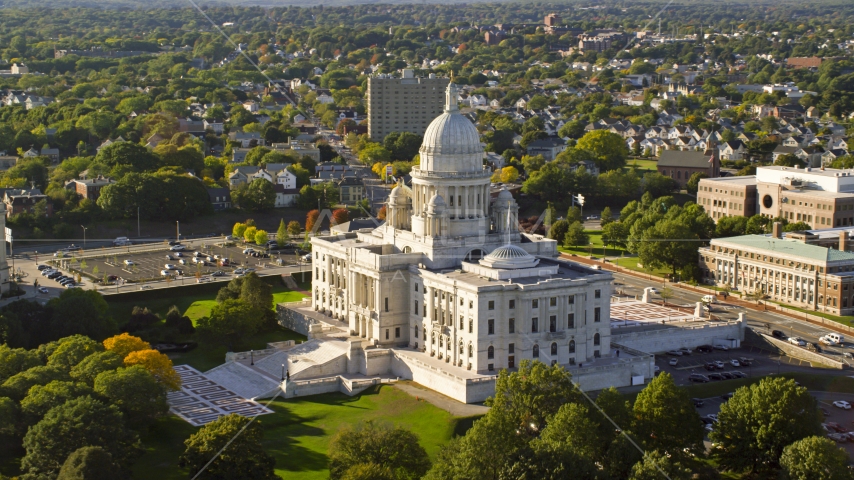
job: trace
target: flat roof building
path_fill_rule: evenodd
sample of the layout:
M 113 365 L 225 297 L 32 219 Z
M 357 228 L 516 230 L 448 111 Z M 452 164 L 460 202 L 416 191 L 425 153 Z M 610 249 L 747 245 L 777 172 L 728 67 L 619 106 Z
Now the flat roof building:
M 368 135 L 372 140 L 381 142 L 391 132 L 409 132 L 419 135 L 423 135 L 431 121 L 442 113 L 444 104 L 444 95 L 450 79 L 437 77 L 433 73 L 428 77 L 415 77 L 413 71 L 406 69 L 399 78 L 383 75 L 368 78 L 367 96 L 368 124 Z

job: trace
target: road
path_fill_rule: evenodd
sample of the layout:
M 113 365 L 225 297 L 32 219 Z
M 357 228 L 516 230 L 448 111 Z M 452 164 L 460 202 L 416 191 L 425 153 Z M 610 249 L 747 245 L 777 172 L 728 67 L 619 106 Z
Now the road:
M 818 343 L 818 338 L 831 331 L 825 328 L 775 312 L 749 309 L 721 301 L 713 305 L 713 315 L 718 318 L 729 320 L 737 319 L 739 313 L 745 313 L 749 327 L 760 333 L 770 334 L 770 330 L 780 330 L 788 336 L 796 336 L 813 343 Z M 619 291 L 624 294 L 641 297 L 645 287 L 655 287 L 660 291 L 664 285 L 661 280 L 654 277 L 645 279 L 619 272 L 612 272 L 615 280 L 615 291 Z M 682 289 L 677 284 L 667 283 L 673 293 L 673 297 L 666 300 L 671 303 L 681 306 L 693 308 L 703 295 L 693 291 Z M 836 359 L 854 366 L 854 362 L 841 356 L 848 348 L 830 347 L 822 346 L 823 351 Z M 766 324 L 770 324 L 770 329 L 766 328 Z

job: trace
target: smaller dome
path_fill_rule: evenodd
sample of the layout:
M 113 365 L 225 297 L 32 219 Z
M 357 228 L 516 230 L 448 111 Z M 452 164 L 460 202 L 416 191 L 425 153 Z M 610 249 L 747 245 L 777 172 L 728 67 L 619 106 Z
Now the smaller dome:
M 394 188 L 393 188 L 389 196 L 389 200 L 395 203 L 404 203 L 410 201 L 411 196 L 408 188 L 400 184 Z
M 513 196 L 512 195 L 507 189 L 502 187 L 497 197 L 498 200 L 513 200 Z
M 504 269 L 532 268 L 538 265 L 539 260 L 520 247 L 513 245 L 506 245 L 496 249 L 480 261 L 480 264 L 491 268 Z
M 434 194 L 428 202 L 428 212 L 439 214 L 445 212 L 446 203 L 441 195 Z

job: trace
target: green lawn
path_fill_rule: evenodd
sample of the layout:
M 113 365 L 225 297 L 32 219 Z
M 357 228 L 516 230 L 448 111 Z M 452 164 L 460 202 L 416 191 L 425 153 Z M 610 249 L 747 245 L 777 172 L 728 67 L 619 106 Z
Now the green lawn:
M 617 259 L 608 260 L 615 264 L 631 270 L 660 277 L 670 274 L 670 269 L 651 269 L 644 267 L 645 268 L 638 267 L 639 259 L 638 257 L 625 257 Z
M 264 431 L 264 448 L 276 458 L 276 473 L 282 478 L 299 480 L 328 479 L 328 447 L 331 436 L 341 428 L 368 420 L 376 420 L 402 426 L 414 432 L 430 456 L 434 460 L 442 445 L 448 442 L 460 425 L 469 426 L 472 419 L 458 418 L 424 401 L 420 401 L 392 386 L 377 386 L 351 398 L 339 393 L 275 401 L 269 406 L 277 413 L 258 417 Z M 147 452 L 136 463 L 133 469 L 134 478 L 159 480 L 186 479 L 188 473 L 177 467 L 176 460 L 183 450 L 183 441 L 196 429 L 173 416 L 160 421 L 156 427 L 142 439 Z
M 175 365 L 187 364 L 203 372 L 220 365 L 225 362 L 226 347 L 201 343 L 197 348 L 185 353 L 172 353 L 168 354 Z M 308 339 L 303 335 L 280 326 L 276 331 L 258 334 L 248 338 L 242 345 L 235 346 L 234 351 L 258 350 L 265 349 L 268 342 L 276 342 L 288 340 L 304 341 Z
M 562 246 L 558 246 L 558 250 L 565 253 L 586 256 L 590 256 L 592 252 L 592 256 L 601 256 L 603 253 L 603 247 L 602 234 L 601 230 L 585 230 L 589 238 L 590 245 L 592 245 L 592 249 L 588 246 L 571 248 Z M 608 247 L 605 251 L 607 256 L 611 257 L 615 256 L 619 256 L 626 253 L 625 249 L 617 247 Z
M 640 171 L 646 170 L 654 172 L 657 171 L 657 160 L 646 160 L 636 159 L 634 160 L 628 160 L 627 165 L 629 167 L 636 165 Z M 646 172 L 638 172 L 642 174 Z

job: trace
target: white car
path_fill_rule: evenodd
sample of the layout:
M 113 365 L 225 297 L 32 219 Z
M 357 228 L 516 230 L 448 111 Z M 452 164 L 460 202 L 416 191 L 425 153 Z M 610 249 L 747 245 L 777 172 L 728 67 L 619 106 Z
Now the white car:
M 834 401 L 833 404 L 836 407 L 847 410 L 851 409 L 851 406 L 849 402 L 840 400 L 838 401 Z
M 174 275 L 174 272 L 170 270 L 162 270 L 160 273 L 162 274 L 160 275 L 166 277 Z
M 254 251 L 252 248 L 247 248 L 242 251 L 243 254 L 248 254 Z
M 713 295 L 706 295 L 701 298 L 701 302 L 705 303 L 709 303 L 709 304 L 717 302 L 716 297 Z
M 182 245 L 175 245 L 171 247 L 170 246 L 170 251 L 181 252 L 179 251 L 184 251 L 186 247 Z
M 43 287 L 39 287 L 38 290 L 39 293 L 45 294 L 49 293 L 49 292 L 47 288 L 42 286 Z
M 739 361 L 735 359 L 731 359 L 733 360 L 730 360 L 730 364 L 734 367 L 739 367 L 741 366 Z
M 136 264 L 131 260 L 124 260 L 124 262 L 123 263 L 127 266 L 131 266 Z
M 311 254 L 306 254 L 301 257 L 303 261 L 307 262 L 311 262 L 312 260 Z
M 167 270 L 174 270 L 178 268 L 173 264 L 165 264 L 164 267 Z
M 674 358 L 670 359 L 669 362 L 668 362 L 670 366 L 676 366 L 678 363 L 678 359 Z
M 707 414 L 706 417 L 707 418 L 715 422 L 719 421 L 718 420 L 718 415 L 716 414 Z
M 795 345 L 803 347 L 804 346 L 806 346 L 806 342 L 798 337 L 789 337 L 788 342 Z

